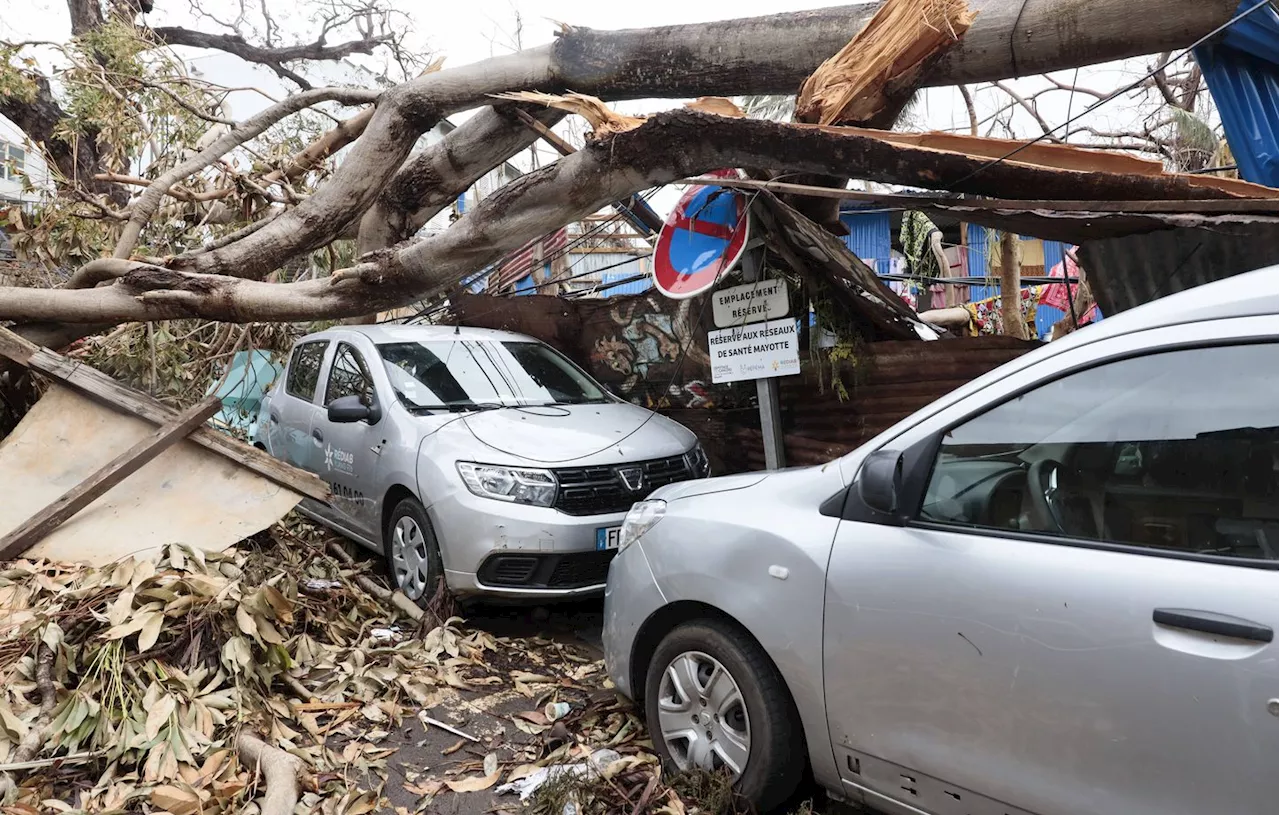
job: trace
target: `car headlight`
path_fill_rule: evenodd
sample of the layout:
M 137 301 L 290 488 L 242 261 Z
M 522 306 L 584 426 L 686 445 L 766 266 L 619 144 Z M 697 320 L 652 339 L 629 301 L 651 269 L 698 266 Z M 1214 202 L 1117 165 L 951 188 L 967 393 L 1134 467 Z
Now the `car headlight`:
M 620 552 L 631 543 L 637 540 L 665 516 L 666 502 L 661 500 L 648 500 L 635 503 L 626 516 L 619 534 L 618 548 Z
M 549 507 L 554 504 L 558 485 L 553 474 L 545 470 L 488 465 L 468 462 L 457 462 L 458 472 L 469 490 L 475 495 L 510 502 L 536 506 Z
M 705 478 L 710 476 L 711 470 L 709 459 L 702 445 L 699 443 L 685 455 L 686 466 L 695 478 Z

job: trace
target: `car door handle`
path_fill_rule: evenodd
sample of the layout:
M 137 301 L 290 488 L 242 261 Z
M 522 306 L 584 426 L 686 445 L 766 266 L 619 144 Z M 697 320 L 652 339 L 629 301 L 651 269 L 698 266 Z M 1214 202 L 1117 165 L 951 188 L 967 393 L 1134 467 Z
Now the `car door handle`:
M 280 421 L 278 414 L 274 411 L 270 411 L 269 414 L 269 418 L 272 423 L 278 424 Z
M 312 436 L 318 441 L 323 442 L 324 438 L 321 430 L 317 428 L 312 430 Z
M 1184 609 L 1155 609 L 1153 613 L 1153 621 L 1158 624 L 1176 628 L 1192 630 L 1239 639 L 1268 643 L 1273 640 L 1274 632 L 1270 627 L 1243 619 L 1212 612 Z

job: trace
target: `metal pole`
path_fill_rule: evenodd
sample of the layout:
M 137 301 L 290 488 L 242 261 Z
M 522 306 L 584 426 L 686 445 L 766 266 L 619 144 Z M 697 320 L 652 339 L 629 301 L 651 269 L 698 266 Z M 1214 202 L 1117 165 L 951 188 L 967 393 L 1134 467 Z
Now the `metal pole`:
M 779 389 L 777 379 L 771 377 L 756 380 L 760 417 L 766 464 L 766 469 L 773 470 L 779 469 L 785 465 L 785 452 L 781 422 Z
M 779 388 L 776 377 L 756 379 L 757 395 L 765 457 L 766 469 L 775 470 L 785 466 L 785 452 L 781 419 Z M 746 249 L 742 257 L 742 268 L 744 279 L 748 282 L 756 282 L 760 277 L 763 254 L 763 246 Z

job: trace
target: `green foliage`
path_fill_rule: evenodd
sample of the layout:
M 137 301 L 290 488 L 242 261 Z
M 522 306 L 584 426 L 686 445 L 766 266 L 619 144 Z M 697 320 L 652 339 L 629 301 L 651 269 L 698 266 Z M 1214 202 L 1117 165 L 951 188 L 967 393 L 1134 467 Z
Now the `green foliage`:
M 7 97 L 23 103 L 32 103 L 37 99 L 38 88 L 33 71 L 37 67 L 34 59 L 20 56 L 21 49 L 14 46 L 0 45 L 0 97 Z

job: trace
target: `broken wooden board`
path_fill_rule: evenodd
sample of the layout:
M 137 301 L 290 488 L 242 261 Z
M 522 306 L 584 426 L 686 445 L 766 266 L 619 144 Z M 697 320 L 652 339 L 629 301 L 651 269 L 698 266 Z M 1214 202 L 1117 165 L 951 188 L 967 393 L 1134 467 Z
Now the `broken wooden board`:
M 220 550 L 262 530 L 289 512 L 302 496 L 244 468 L 237 463 L 185 438 L 108 491 L 26 552 L 25 557 L 104 564 L 130 556 L 148 555 L 173 542 L 209 550 Z M 156 430 L 152 422 L 115 411 L 71 390 L 54 385 L 0 445 L 0 534 L 6 534 Z
M 214 415 L 221 408 L 221 401 L 211 396 L 186 411 L 174 421 L 160 427 L 109 462 L 85 480 L 80 482 L 0 539 L 0 561 L 8 560 L 25 552 L 70 518 L 188 435 Z
M 90 366 L 37 346 L 6 328 L 0 326 L 0 355 L 43 375 L 51 377 L 101 402 L 145 419 L 156 425 L 172 422 L 177 416 L 177 412 L 147 394 L 124 385 Z M 331 496 L 327 485 L 315 475 L 291 466 L 257 449 L 210 428 L 202 427 L 191 434 L 190 439 L 201 446 L 233 461 L 274 483 L 326 504 Z

